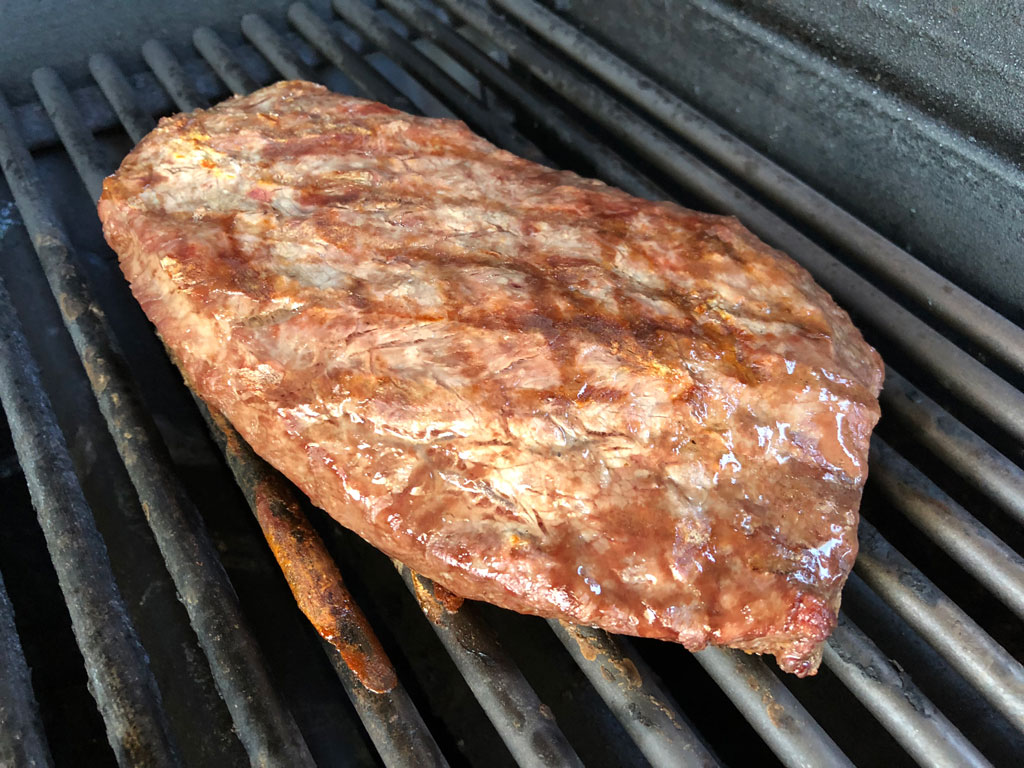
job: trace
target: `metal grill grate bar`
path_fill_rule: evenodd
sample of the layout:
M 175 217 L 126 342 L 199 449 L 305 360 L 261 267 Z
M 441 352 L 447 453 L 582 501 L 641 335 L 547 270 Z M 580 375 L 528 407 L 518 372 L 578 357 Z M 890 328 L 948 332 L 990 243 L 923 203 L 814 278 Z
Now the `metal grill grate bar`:
M 135 143 L 156 126 L 156 122 L 151 115 L 143 110 L 134 97 L 132 87 L 113 59 L 105 54 L 95 54 L 89 58 L 90 72 L 123 125 L 132 127 L 129 134 Z
M 363 95 L 407 112 L 415 112 L 416 108 L 407 98 L 396 89 L 354 50 L 330 32 L 325 23 L 304 3 L 293 3 L 288 10 L 288 19 L 309 43 L 334 66 L 345 74 L 360 88 Z
M 876 437 L 872 442 L 870 457 L 873 481 L 905 516 L 1013 611 L 1019 617 L 1024 618 L 1024 560 L 1000 539 L 905 459 Z
M 46 737 L 40 719 L 32 687 L 30 673 L 17 632 L 13 608 L 9 600 L 2 577 L 0 575 L 0 669 L 4 670 L 0 678 L 0 764 L 30 768 L 52 768 L 53 763 Z M 0 293 L 5 293 L 5 289 L 0 288 Z
M 190 79 L 173 54 L 164 44 L 157 40 L 152 39 L 145 42 L 142 47 L 143 57 L 165 90 L 171 95 L 178 107 L 183 111 L 191 111 L 209 106 L 206 100 L 202 98 L 192 85 Z
M 207 27 L 200 27 L 193 33 L 193 43 L 199 52 L 215 71 L 218 76 L 231 90 L 235 95 L 244 95 L 255 89 L 257 85 L 235 58 L 228 47 L 213 29 Z M 132 137 L 137 142 L 140 138 Z
M 885 238 L 659 85 L 555 14 L 531 0 L 493 0 L 499 6 L 551 44 L 656 118 L 731 172 L 744 179 L 769 198 L 814 227 L 906 293 L 949 325 L 1016 369 L 1024 373 L 1024 331 L 998 313 Z
M 507 72 L 424 9 L 407 0 L 383 0 L 384 5 L 442 48 L 460 63 L 506 96 L 532 119 L 555 135 L 564 146 L 584 155 L 602 177 L 635 195 L 653 200 L 668 199 L 669 195 L 609 149 L 598 142 L 554 104 L 538 97 L 515 81 Z
M 30 353 L 6 287 L 0 281 L 0 397 L 32 499 L 70 616 L 75 637 L 90 674 L 90 689 L 104 721 L 109 742 L 120 765 L 163 767 L 180 765 L 177 749 L 171 738 L 159 691 L 114 579 L 104 543 L 73 468 L 68 449 Z M 6 103 L 0 102 L 0 123 L 10 118 Z
M 241 26 L 243 33 L 273 66 L 287 79 L 313 80 L 312 74 L 303 62 L 291 51 L 278 34 L 262 17 L 256 14 L 248 14 L 242 17 Z
M 933 452 L 951 468 L 986 494 L 1020 523 L 1024 523 L 1024 471 L 953 417 L 896 372 L 887 368 L 885 386 L 879 399 L 887 416 L 896 415 L 905 421 L 914 431 L 915 439 Z
M 899 552 L 867 521 L 862 518 L 859 529 L 860 550 L 852 579 L 861 578 L 924 638 L 985 697 L 1017 727 L 1024 733 L 1024 667 L 1018 662 Z
M 349 697 L 384 763 L 391 768 L 445 768 L 448 764 L 401 683 L 363 614 L 349 594 L 322 540 L 309 522 L 286 481 L 256 455 L 223 418 L 215 419 L 197 397 L 196 402 L 278 560 L 300 607 L 321 634 L 325 635 L 325 650 Z
M 852 763 L 816 721 L 760 659 L 735 650 L 716 647 L 710 647 L 693 655 L 779 759 L 789 768 L 802 768 L 806 766 L 848 766 L 852 768 Z
M 663 703 L 671 700 L 656 682 L 654 673 L 640 656 L 630 649 L 625 639 L 617 640 L 602 630 L 549 620 L 549 624 L 556 635 L 654 768 L 673 768 L 679 765 L 708 767 L 721 765 L 703 743 L 690 724 L 674 707 L 670 708 Z
M 1018 439 L 1024 440 L 1024 395 L 878 289 L 759 203 L 597 87 L 568 71 L 528 38 L 495 15 L 471 0 L 438 0 L 441 5 L 493 40 L 541 81 L 566 98 L 681 186 L 720 212 L 740 213 L 744 223 L 760 236 L 792 256 L 861 321 L 873 327 L 936 380 Z
M 991 765 L 978 751 L 919 690 L 913 682 L 893 663 L 886 658 L 870 639 L 845 616 L 840 615 L 839 622 L 825 648 L 824 661 L 828 666 L 889 731 L 922 767 L 945 766 L 949 768 L 982 767 Z
M 237 599 L 197 513 L 169 468 L 170 463 L 154 425 L 135 391 L 126 364 L 111 344 L 111 334 L 73 259 L 70 242 L 57 219 L 37 177 L 33 161 L 17 135 L 7 103 L 0 98 L 0 162 L 70 334 L 115 443 L 147 514 L 150 526 L 208 660 L 242 742 L 254 762 L 279 761 L 295 765 L 311 765 L 311 757 L 266 668 L 255 642 L 246 628 Z
M 436 595 L 436 587 L 429 581 L 396 561 L 396 566 L 435 632 L 518 764 L 535 768 L 552 765 L 565 766 L 582 766 L 581 761 L 555 722 L 550 712 L 541 702 L 513 660 L 470 606 L 463 606 L 452 612 Z
M 544 160 L 535 146 L 516 131 L 501 117 L 466 91 L 436 64 L 391 29 L 383 25 L 374 15 L 372 10 L 360 2 L 347 2 L 339 0 L 333 3 L 334 10 L 358 31 L 437 95 L 461 116 L 476 127 L 488 138 L 512 152 L 539 162 Z
M 73 101 L 71 95 L 54 70 L 47 68 L 41 68 L 33 72 L 32 79 L 38 95 L 57 131 L 62 143 L 68 148 L 76 168 L 86 183 L 89 194 L 94 200 L 98 198 L 102 190 L 103 168 L 104 163 L 92 138 L 80 120 L 71 118 L 79 113 Z

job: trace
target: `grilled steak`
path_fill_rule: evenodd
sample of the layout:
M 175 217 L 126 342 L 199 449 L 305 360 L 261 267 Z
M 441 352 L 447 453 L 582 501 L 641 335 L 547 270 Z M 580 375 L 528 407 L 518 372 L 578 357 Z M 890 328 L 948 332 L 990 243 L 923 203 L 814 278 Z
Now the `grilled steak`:
M 420 118 L 303 82 L 286 82 L 206 110 L 162 120 L 106 182 L 98 211 L 133 291 L 198 395 L 229 419 L 251 445 L 345 527 L 453 592 L 521 611 L 702 648 L 709 643 L 774 654 L 787 672 L 814 674 L 856 552 L 858 509 L 882 374 L 879 358 L 828 295 L 793 261 L 757 240 L 735 220 L 635 198 L 602 183 L 542 167 L 496 148 L 455 121 Z

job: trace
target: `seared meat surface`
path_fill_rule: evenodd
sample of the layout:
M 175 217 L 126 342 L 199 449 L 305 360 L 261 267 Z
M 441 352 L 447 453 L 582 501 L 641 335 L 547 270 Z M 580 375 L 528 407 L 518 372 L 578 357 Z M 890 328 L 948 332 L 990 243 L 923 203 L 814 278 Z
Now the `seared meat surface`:
M 858 509 L 882 376 L 881 362 L 840 308 L 791 259 L 760 242 L 735 220 L 637 199 L 604 184 L 543 167 L 497 149 L 458 122 L 420 118 L 303 82 L 285 82 L 195 113 L 164 119 L 106 182 L 98 211 L 133 291 L 198 395 L 229 419 L 248 442 L 342 525 L 457 594 L 532 613 L 702 648 L 709 643 L 774 654 L 787 671 L 812 675 L 836 618 L 841 588 L 856 558 Z

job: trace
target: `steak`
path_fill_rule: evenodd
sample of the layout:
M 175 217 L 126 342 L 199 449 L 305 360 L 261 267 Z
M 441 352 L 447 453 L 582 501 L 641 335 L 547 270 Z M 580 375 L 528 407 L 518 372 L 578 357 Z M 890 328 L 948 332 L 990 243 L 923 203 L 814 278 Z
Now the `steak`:
M 783 669 L 803 676 L 815 673 L 857 550 L 858 509 L 882 376 L 881 361 L 843 312 L 803 269 L 729 218 L 639 199 L 599 182 L 538 165 L 496 148 L 456 121 L 422 118 L 303 82 L 283 82 L 205 110 L 163 119 L 105 183 L 98 213 L 132 290 L 194 390 L 264 457 L 342 525 L 454 593 L 519 611 L 702 648 L 710 643 L 775 655 Z

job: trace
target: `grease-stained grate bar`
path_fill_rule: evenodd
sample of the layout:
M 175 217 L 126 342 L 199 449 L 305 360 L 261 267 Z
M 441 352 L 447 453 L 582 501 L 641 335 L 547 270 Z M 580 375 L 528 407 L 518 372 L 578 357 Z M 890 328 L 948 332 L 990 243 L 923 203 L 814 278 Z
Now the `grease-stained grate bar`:
M 256 88 L 257 84 L 238 62 L 228 47 L 215 31 L 208 27 L 200 27 L 193 33 L 193 44 L 207 62 L 214 70 L 220 79 L 237 95 L 243 95 L 250 92 Z
M 209 662 L 216 683 L 226 703 L 240 739 L 254 763 L 281 762 L 293 765 L 312 765 L 312 759 L 279 692 L 274 687 L 260 651 L 247 628 L 236 596 L 195 508 L 171 470 L 170 461 L 151 418 L 134 389 L 126 363 L 112 345 L 110 329 L 94 301 L 75 262 L 69 241 L 39 180 L 32 158 L 16 133 L 7 103 L 0 97 L 0 163 L 70 335 L 116 447 L 136 489 L 159 548 Z
M 987 588 L 1019 617 L 1024 619 L 1024 559 L 1013 550 L 909 462 L 877 437 L 872 440 L 870 459 L 873 482 L 911 522 Z
M 84 182 L 91 198 L 97 201 L 101 193 L 105 163 L 100 155 L 99 148 L 88 130 L 77 116 L 78 112 L 72 100 L 71 95 L 54 70 L 50 68 L 43 68 L 33 71 L 32 78 L 36 91 L 73 163 Z
M 248 14 L 242 17 L 241 26 L 243 33 L 264 57 L 287 79 L 312 80 L 312 75 L 308 68 L 286 44 L 279 34 L 260 16 L 256 14 Z
M 939 406 L 936 402 L 922 393 L 896 372 L 887 368 L 885 386 L 879 399 L 886 416 L 896 415 L 913 428 L 915 439 L 933 452 L 951 468 L 981 490 L 1019 522 L 1024 524 L 1024 471 Z
M 0 280 L 0 402 L 7 417 L 15 447 L 71 619 L 75 639 L 90 673 L 90 688 L 106 727 L 108 740 L 120 765 L 162 768 L 181 764 L 177 749 L 171 737 L 160 694 L 143 650 L 114 580 L 105 545 L 73 468 L 71 458 L 5 286 Z M 16 671 L 5 668 L 0 673 L 4 677 Z
M 164 89 L 174 98 L 177 105 L 182 111 L 191 111 L 209 106 L 207 102 L 193 86 L 189 77 L 172 52 L 161 42 L 151 38 L 142 45 L 143 57 Z
M 1016 369 L 1024 373 L 1024 331 L 998 313 L 885 238 L 736 137 L 554 13 L 532 0 L 493 0 L 499 6 L 540 36 L 703 152 L 769 198 L 814 227 L 910 296 L 949 325 Z
M 925 639 L 1017 728 L 1024 732 L 1024 667 L 890 544 L 881 535 L 868 521 L 861 519 L 859 531 L 860 550 L 851 581 L 861 578 Z
M 788 768 L 800 768 L 804 766 L 832 766 L 852 768 L 851 761 L 761 659 L 732 649 L 709 647 L 693 655 L 774 753 Z
M 893 345 L 941 384 L 1018 439 L 1024 440 L 1024 395 L 841 262 L 745 192 L 680 147 L 677 143 L 593 84 L 570 71 L 508 23 L 472 0 L 438 0 L 439 4 L 487 36 L 541 81 L 563 96 L 690 193 L 720 212 L 736 213 L 749 228 L 802 264 L 846 309 L 857 315 L 863 324 L 875 328 Z
M 323 544 L 281 478 L 250 450 L 226 421 L 213 417 L 201 400 L 195 401 L 262 529 L 275 552 L 298 603 L 318 631 L 332 639 L 324 647 L 346 690 L 385 764 L 389 766 L 443 766 L 447 764 L 413 704 L 396 677 L 390 663 L 357 605 L 353 602 Z M 116 97 L 129 136 L 141 138 L 146 123 L 131 119 L 137 105 L 124 77 L 114 78 Z M 232 53 L 225 48 L 219 55 L 228 72 L 239 67 Z M 74 131 L 85 127 L 71 125 L 57 128 Z
M 838 624 L 825 647 L 824 662 L 888 730 L 921 766 L 946 766 L 950 768 L 983 767 L 991 765 L 979 752 L 920 691 L 907 675 L 881 653 L 872 641 L 841 613 Z
M 142 109 L 135 98 L 131 84 L 112 58 L 105 54 L 94 54 L 89 59 L 89 66 L 91 74 L 123 125 L 133 124 L 140 135 L 132 139 L 137 141 L 156 126 L 156 122 L 151 115 Z
M 52 760 L 35 699 L 29 670 L 16 628 L 13 608 L 9 600 L 3 580 L 0 575 L 0 670 L 4 670 L 0 677 L 0 765 L 21 766 L 28 768 L 52 768 Z M 0 287 L 0 293 L 6 292 Z
M 629 649 L 625 640 L 617 640 L 602 630 L 549 620 L 548 624 L 641 751 L 654 768 L 673 768 L 680 766 L 711 768 L 720 764 L 689 724 L 670 702 L 670 698 L 655 681 L 653 672 L 639 655 Z
M 461 605 L 461 598 L 439 598 L 440 588 L 396 561 L 395 565 L 448 653 L 518 764 L 525 767 L 538 768 L 545 766 L 582 766 L 581 761 L 555 722 L 549 710 L 544 707 L 515 663 L 470 606 Z

